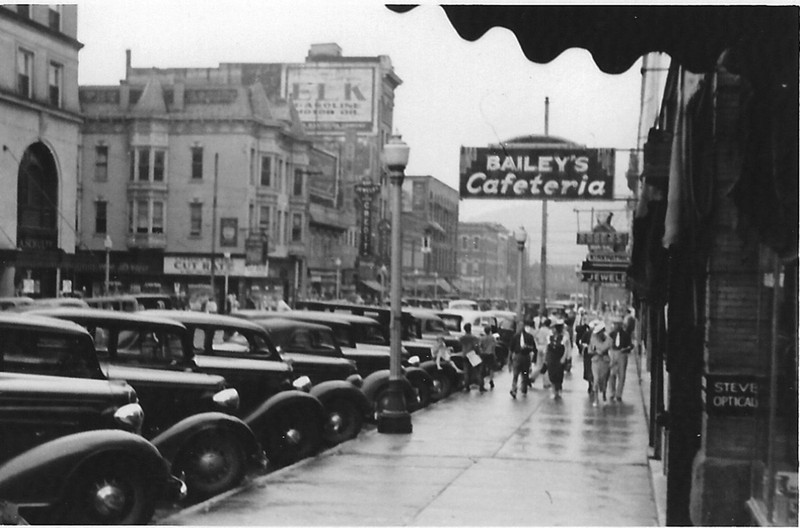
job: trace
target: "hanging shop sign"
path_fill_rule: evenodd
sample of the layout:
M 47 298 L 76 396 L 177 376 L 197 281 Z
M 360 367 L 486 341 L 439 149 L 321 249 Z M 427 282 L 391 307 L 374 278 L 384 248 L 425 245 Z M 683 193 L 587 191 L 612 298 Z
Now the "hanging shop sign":
M 577 232 L 577 244 L 580 245 L 605 246 L 627 246 L 629 238 L 629 234 L 624 232 Z
M 610 252 L 606 253 L 600 252 L 590 252 L 586 257 L 585 264 L 588 263 L 597 268 L 616 267 L 620 267 L 627 268 L 630 264 L 630 258 L 628 254 L 623 252 Z
M 373 229 L 372 206 L 374 197 L 381 189 L 380 185 L 372 181 L 368 178 L 365 178 L 358 184 L 354 188 L 360 202 L 360 216 L 361 224 L 359 250 L 359 255 L 363 257 L 367 257 L 372 255 L 372 233 Z
M 492 147 L 485 148 L 461 147 L 459 198 L 504 199 L 515 199 L 608 200 L 613 198 L 614 180 L 614 149 L 599 149 Z
M 578 271 L 582 282 L 605 284 L 624 285 L 626 284 L 627 273 L 624 271 Z
M 220 245 L 224 247 L 236 247 L 238 244 L 238 218 L 220 218 Z
M 255 266 L 265 264 L 267 260 L 268 248 L 268 242 L 267 237 L 259 233 L 255 233 L 248 236 L 245 241 L 245 261 L 248 266 Z
M 601 263 L 586 260 L 582 262 L 581 269 L 582 272 L 587 272 L 594 273 L 592 272 L 622 273 L 627 273 L 628 262 L 614 263 L 603 262 Z
M 767 403 L 761 401 L 762 392 L 766 395 L 766 391 L 761 391 L 764 382 L 757 377 L 750 375 L 705 374 L 703 378 L 703 396 L 706 412 L 710 415 L 724 415 L 751 416 L 762 406 Z

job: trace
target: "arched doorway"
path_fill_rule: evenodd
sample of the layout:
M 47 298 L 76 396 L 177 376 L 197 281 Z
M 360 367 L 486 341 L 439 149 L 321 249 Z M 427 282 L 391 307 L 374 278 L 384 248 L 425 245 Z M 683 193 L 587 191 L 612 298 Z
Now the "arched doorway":
M 56 295 L 56 270 L 59 266 L 58 229 L 58 172 L 55 160 L 49 148 L 41 142 L 37 142 L 27 148 L 20 162 L 18 173 L 17 194 L 17 246 L 23 253 L 18 261 L 15 277 L 15 288 L 24 294 L 39 297 L 51 297 Z

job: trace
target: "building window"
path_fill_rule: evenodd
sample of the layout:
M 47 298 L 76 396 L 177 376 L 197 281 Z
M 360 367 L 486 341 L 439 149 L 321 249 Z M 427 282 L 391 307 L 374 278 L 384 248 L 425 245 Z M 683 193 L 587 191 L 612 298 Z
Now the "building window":
M 63 76 L 63 65 L 50 61 L 48 75 L 49 97 L 49 102 L 51 106 L 60 107 L 62 106 Z
M 259 228 L 262 234 L 271 235 L 271 208 L 268 206 L 260 206 L 259 217 Z
M 473 249 L 479 249 L 480 246 L 479 241 L 480 240 L 479 237 L 475 236 L 473 239 Z
M 200 236 L 202 232 L 202 203 L 191 203 L 190 206 L 190 236 Z
M 95 181 L 107 181 L 108 177 L 108 147 L 104 145 L 99 145 L 95 147 L 96 158 L 95 163 Z
M 191 176 L 192 180 L 203 180 L 203 147 L 191 147 Z
M 463 276 L 467 276 L 468 274 L 468 263 L 464 262 L 461 262 L 460 265 L 460 274 Z
M 272 157 L 262 157 L 261 170 L 261 186 L 271 187 L 273 183 L 273 179 L 272 175 L 273 171 Z
M 153 173 L 153 182 L 164 182 L 165 162 L 165 151 L 161 150 L 154 150 Z
M 30 4 L 21 4 L 17 5 L 17 11 L 18 15 L 19 15 L 26 18 L 30 18 L 31 14 L 30 13 Z
M 297 169 L 294 171 L 293 192 L 294 196 L 303 196 L 303 172 L 301 169 Z
M 149 163 L 150 159 L 150 149 L 146 147 L 137 149 L 138 175 L 138 181 L 149 181 L 150 169 Z
M 57 31 L 61 31 L 62 7 L 59 5 L 49 5 L 49 11 L 48 24 L 49 28 Z
M 99 200 L 95 202 L 95 234 L 107 234 L 107 202 L 105 201 Z
M 136 203 L 137 210 L 136 215 L 136 232 L 145 234 L 149 232 L 149 204 L 147 200 L 138 200 Z
M 164 202 L 160 201 L 153 201 L 152 206 L 152 233 L 157 233 L 159 234 L 164 232 Z
M 303 218 L 302 214 L 298 213 L 293 213 L 292 217 L 291 236 L 291 242 L 302 242 L 303 222 Z
M 463 250 L 467 250 L 468 248 L 468 237 L 464 236 L 462 236 L 461 241 L 461 249 Z
M 17 58 L 18 73 L 17 78 L 17 89 L 19 94 L 23 97 L 28 98 L 32 98 L 32 86 L 33 64 L 34 56 L 32 52 L 19 48 Z

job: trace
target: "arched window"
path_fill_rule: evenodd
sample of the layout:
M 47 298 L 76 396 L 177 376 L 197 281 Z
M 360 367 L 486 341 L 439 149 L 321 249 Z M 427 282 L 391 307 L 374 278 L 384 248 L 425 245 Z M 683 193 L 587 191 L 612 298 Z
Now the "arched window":
M 18 174 L 17 202 L 18 206 L 18 244 L 22 247 L 43 249 L 55 247 L 57 241 L 58 189 L 58 175 L 54 159 L 48 148 L 42 143 L 35 143 L 26 150 L 20 163 Z

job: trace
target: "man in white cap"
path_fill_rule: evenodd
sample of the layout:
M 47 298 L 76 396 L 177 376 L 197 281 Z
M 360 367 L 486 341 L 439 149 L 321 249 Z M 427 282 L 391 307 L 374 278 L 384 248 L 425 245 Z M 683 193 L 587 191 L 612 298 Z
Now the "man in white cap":
M 593 331 L 589 346 L 589 352 L 592 357 L 593 393 L 593 405 L 597 407 L 598 403 L 599 394 L 602 393 L 604 402 L 606 399 L 606 388 L 608 380 L 610 361 L 609 354 L 612 344 L 612 340 L 605 332 L 605 324 L 601 321 L 595 325 Z

